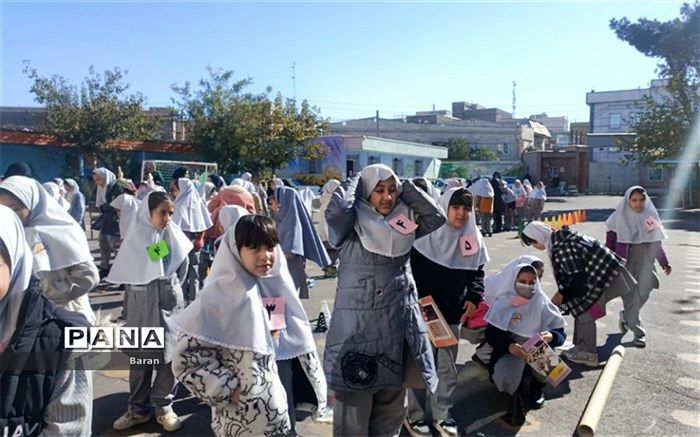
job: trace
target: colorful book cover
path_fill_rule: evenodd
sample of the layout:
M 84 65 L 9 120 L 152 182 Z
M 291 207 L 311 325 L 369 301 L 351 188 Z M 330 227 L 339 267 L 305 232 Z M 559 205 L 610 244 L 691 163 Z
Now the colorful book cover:
M 550 384 L 555 387 L 568 376 L 571 370 L 558 355 L 544 340 L 539 334 L 534 334 L 523 346 L 528 356 L 526 362 L 538 373 L 547 379 Z
M 426 296 L 419 300 L 424 319 L 425 319 L 430 339 L 434 346 L 437 348 L 453 346 L 458 344 L 458 340 L 453 333 L 449 325 L 444 318 L 437 306 L 432 296 Z

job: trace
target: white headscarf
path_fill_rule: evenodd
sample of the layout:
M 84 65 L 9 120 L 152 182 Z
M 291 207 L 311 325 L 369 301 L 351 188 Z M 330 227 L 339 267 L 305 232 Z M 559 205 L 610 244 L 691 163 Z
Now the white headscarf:
M 80 192 L 80 188 L 75 180 L 70 178 L 66 178 L 64 182 L 66 185 L 70 186 L 71 190 L 66 190 L 66 192 L 65 197 L 68 203 L 71 204 L 75 194 Z
M 477 196 L 486 198 L 490 197 L 494 197 L 494 191 L 493 187 L 487 178 L 481 178 L 473 184 L 467 188 L 471 193 Z
M 428 195 L 429 195 L 437 202 L 439 202 L 440 196 L 441 196 L 439 192 L 435 187 L 431 181 L 426 178 L 422 177 L 421 177 L 413 179 L 421 179 L 426 185 Z
M 43 245 L 48 263 L 37 263 L 34 267 L 37 273 L 43 271 L 55 271 L 93 260 L 85 234 L 78 224 L 49 194 L 38 181 L 24 176 L 13 176 L 0 182 L 0 187 L 10 192 L 22 202 L 30 211 L 29 221 L 25 226 L 25 233 L 27 242 L 32 250 L 37 250 Z
M 552 246 L 551 236 L 552 234 L 552 229 L 547 225 L 542 222 L 538 221 L 534 221 L 525 226 L 523 233 L 528 237 L 545 246 L 548 255 L 551 256 Z
M 0 204 L 0 225 L 0 239 L 8 251 L 10 259 L 10 282 L 8 292 L 0 302 L 0 355 L 6 348 L 15 330 L 20 308 L 24 298 L 24 292 L 28 287 L 32 276 L 33 262 L 32 252 L 26 242 L 22 224 L 18 216 L 10 209 Z
M 309 215 L 313 214 L 312 213 L 312 207 L 313 201 L 316 197 L 313 192 L 310 188 L 305 187 L 305 188 L 298 190 L 299 195 Z
M 156 230 L 151 223 L 151 217 L 148 200 L 153 193 L 149 193 L 139 206 L 136 217 L 122 243 L 106 281 L 119 284 L 145 285 L 156 279 L 169 277 L 174 274 L 188 255 L 193 246 L 191 242 L 177 225 L 172 220 L 164 230 Z M 157 243 L 163 239 L 169 250 L 169 255 L 159 261 L 152 261 L 147 254 L 147 247 Z
M 518 198 L 522 196 L 527 196 L 527 194 L 521 181 L 519 180 L 515 180 L 513 190 L 514 193 Z
M 513 272 L 519 265 L 526 264 L 530 265 L 535 261 L 543 261 L 539 258 L 531 255 L 523 255 L 516 258 L 499 271 L 489 276 L 484 279 L 484 290 L 483 299 L 489 306 L 493 305 L 496 300 L 502 296 L 506 295 L 513 288 L 513 284 L 509 282 Z
M 252 174 L 248 172 L 246 172 L 241 175 L 241 179 L 243 179 L 245 181 L 251 181 L 252 177 Z
M 634 190 L 639 189 L 645 190 L 640 186 L 634 186 L 627 189 L 624 197 L 618 204 L 615 210 L 605 222 L 607 229 L 614 231 L 617 235 L 617 241 L 621 243 L 633 244 L 646 243 L 665 240 L 668 237 L 659 215 L 653 203 L 647 193 L 643 211 L 639 213 L 635 212 L 629 205 L 629 200 Z M 644 222 L 649 219 L 653 219 L 659 226 L 648 232 Z
M 446 268 L 465 270 L 476 270 L 490 259 L 483 237 L 476 225 L 476 220 L 473 205 L 467 223 L 458 230 L 446 222 L 437 230 L 415 241 L 413 247 L 428 259 Z M 479 250 L 475 255 L 463 256 L 460 247 L 460 238 L 466 236 L 474 236 L 479 246 Z M 449 208 L 449 202 L 454 193 L 462 188 L 456 187 L 448 190 L 440 197 L 439 204 L 446 216 Z
M 122 239 L 126 236 L 130 226 L 133 222 L 137 215 L 138 209 L 141 201 L 132 195 L 124 193 L 115 198 L 110 204 L 112 207 L 120 210 L 119 221 L 119 228 Z
M 546 200 L 547 198 L 546 191 L 545 187 L 541 188 L 536 187 L 532 189 L 528 195 L 529 198 L 536 199 L 541 199 Z
M 230 185 L 233 186 L 240 186 L 250 193 L 256 193 L 257 191 L 254 184 L 252 182 L 245 180 L 241 178 L 237 178 L 233 179 Z M 277 186 L 285 186 L 282 184 Z
M 248 212 L 241 208 L 236 210 L 240 215 L 225 233 L 204 287 L 195 301 L 177 315 L 169 320 L 174 330 L 179 332 L 225 348 L 236 350 L 248 350 L 267 355 L 275 354 L 275 360 L 287 360 L 316 350 L 308 320 L 299 299 L 280 246 L 276 246 L 276 261 L 270 273 L 261 279 L 251 275 L 242 266 L 235 239 L 235 225 Z M 285 320 L 287 327 L 281 330 L 279 340 L 273 340 L 270 335 L 270 327 L 261 297 L 276 297 L 285 296 Z
M 330 179 L 322 187 L 320 199 L 320 210 L 321 218 L 319 221 L 319 235 L 322 241 L 328 241 L 329 239 L 328 225 L 325 219 L 325 211 L 332 198 L 333 192 L 340 186 L 340 182 L 335 179 Z
M 70 209 L 70 204 L 61 194 L 60 187 L 54 182 L 46 182 L 42 184 L 43 187 L 49 194 L 62 208 L 66 210 L 66 211 Z
M 374 164 L 365 167 L 360 174 L 364 197 L 360 199 L 355 198 L 356 219 L 354 227 L 363 247 L 370 252 L 391 258 L 404 255 L 410 251 L 415 239 L 415 234 L 404 235 L 395 230 L 389 225 L 389 221 L 402 213 L 411 220 L 416 222 L 416 214 L 404 203 L 400 199 L 402 188 L 398 178 L 390 168 L 383 164 Z M 368 200 L 371 193 L 379 182 L 393 177 L 396 183 L 396 194 L 398 198 L 393 210 L 386 216 L 376 211 L 375 207 L 370 204 Z
M 508 281 L 509 291 L 498 298 L 490 308 L 485 318 L 488 323 L 502 330 L 511 332 L 517 335 L 528 338 L 538 333 L 565 327 L 566 323 L 558 310 L 545 294 L 541 287 L 540 282 L 536 278 L 535 292 L 532 298 L 523 306 L 514 306 L 512 302 L 518 295 L 515 289 L 515 281 L 521 269 L 525 267 L 533 268 L 528 264 L 519 264 L 513 269 L 508 277 L 503 279 Z
M 116 180 L 116 176 L 113 172 L 103 167 L 101 167 L 94 170 L 92 174 L 96 174 L 102 178 L 105 182 L 103 186 L 97 186 L 96 201 L 95 205 L 98 207 L 105 203 L 106 203 L 106 195 L 111 186 Z
M 179 192 L 175 200 L 175 211 L 172 220 L 177 225 L 184 231 L 193 232 L 201 232 L 206 230 L 212 226 L 212 221 L 206 203 L 195 190 L 193 182 L 187 178 L 179 178 L 178 183 Z
M 209 196 L 216 186 L 212 183 L 210 182 L 206 182 L 200 186 L 199 190 L 199 194 L 202 199 L 206 202 Z

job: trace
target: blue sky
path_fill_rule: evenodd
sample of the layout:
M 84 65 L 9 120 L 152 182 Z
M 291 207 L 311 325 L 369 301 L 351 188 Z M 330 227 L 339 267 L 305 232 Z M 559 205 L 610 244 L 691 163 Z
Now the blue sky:
M 1 105 L 6 106 L 35 106 L 28 79 L 22 74 L 22 60 L 29 59 L 42 75 L 60 74 L 77 84 L 93 64 L 98 71 L 117 66 L 129 71 L 127 81 L 146 96 L 151 107 L 171 104 L 171 83 L 195 82 L 205 74 L 205 65 L 235 70 L 237 77 L 252 76 L 257 91 L 269 85 L 291 98 L 293 92 L 291 64 L 296 61 L 296 95 L 322 108 L 322 114 L 335 120 L 373 116 L 377 108 L 383 118 L 432 109 L 451 109 L 451 101 L 470 101 L 511 111 L 512 81 L 517 81 L 516 117 L 544 112 L 568 116 L 570 121 L 588 121 L 585 92 L 645 87 L 653 77 L 656 63 L 617 38 L 607 25 L 611 17 L 672 19 L 679 16 L 680 1 L 652 2 L 583 2 L 339 3 L 53 2 L 14 2 L 1 1 Z

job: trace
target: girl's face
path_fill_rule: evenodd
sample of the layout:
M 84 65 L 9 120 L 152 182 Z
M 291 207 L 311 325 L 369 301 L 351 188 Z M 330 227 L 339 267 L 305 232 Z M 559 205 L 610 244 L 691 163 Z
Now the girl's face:
M 545 250 L 545 245 L 542 243 L 535 241 L 535 242 L 528 244 L 532 247 L 539 250 Z
M 105 185 L 105 179 L 104 179 L 96 173 L 93 173 L 93 180 L 97 186 L 102 187 Z
M 628 202 L 631 209 L 637 213 L 641 213 L 644 209 L 646 197 L 643 193 L 635 192 L 631 194 Z
M 544 268 L 535 268 L 536 272 L 537 270 L 538 279 L 541 281 L 544 275 Z
M 273 214 L 278 214 L 280 210 L 280 205 L 275 196 L 271 196 L 269 200 L 269 202 L 270 208 Z
M 151 211 L 151 223 L 154 228 L 158 230 L 164 230 L 169 224 L 172 218 L 174 211 L 174 203 L 171 201 L 164 201 L 159 204 L 155 209 Z
M 448 215 L 447 217 L 449 225 L 457 229 L 461 229 L 467 222 L 469 220 L 470 210 L 466 205 L 450 205 L 448 209 Z
M 516 293 L 520 296 L 524 298 L 529 299 L 534 295 L 534 291 L 537 279 L 536 275 L 528 271 L 524 271 L 519 273 L 516 278 L 515 284 L 514 284 Z
M 371 193 L 370 192 L 369 202 L 375 209 L 379 213 L 386 216 L 391 212 L 396 204 L 398 195 L 395 178 L 391 177 L 382 181 L 381 181 L 376 185 Z
M 19 218 L 23 225 L 27 225 L 29 221 L 31 212 L 22 202 L 13 195 L 6 193 L 0 193 L 0 204 L 12 209 Z
M 257 249 L 250 248 L 246 246 L 242 246 L 239 251 L 242 265 L 247 272 L 256 277 L 263 277 L 268 275 L 274 266 L 276 259 L 275 250 L 276 246 L 270 247 L 261 244 Z
M 65 183 L 64 182 L 63 186 L 67 193 L 68 192 L 72 192 L 73 190 L 73 189 L 69 184 Z

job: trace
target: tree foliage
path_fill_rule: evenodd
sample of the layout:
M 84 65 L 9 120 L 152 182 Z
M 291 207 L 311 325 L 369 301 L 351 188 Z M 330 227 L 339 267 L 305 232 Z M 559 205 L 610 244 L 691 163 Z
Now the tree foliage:
M 46 131 L 62 141 L 75 144 L 84 156 L 93 155 L 111 162 L 120 161 L 117 157 L 118 153 L 110 148 L 110 142 L 117 140 L 155 140 L 160 129 L 160 121 L 146 112 L 146 98 L 140 93 L 128 93 L 130 86 L 123 81 L 128 72 L 117 67 L 100 74 L 91 66 L 88 74 L 80 85 L 72 84 L 62 76 L 54 75 L 50 77 L 42 76 L 25 60 L 24 74 L 33 81 L 31 92 L 35 94 L 35 101 L 46 106 Z
M 610 27 L 621 40 L 625 41 L 647 56 L 659 59 L 657 73 L 665 82 L 664 92 L 645 96 L 638 108 L 639 112 L 637 119 L 632 121 L 632 127 L 636 133 L 636 141 L 622 144 L 628 153 L 627 159 L 650 164 L 659 159 L 681 153 L 688 139 L 698 107 L 698 68 L 700 61 L 700 4 L 696 1 L 692 5 L 685 3 L 681 8 L 679 18 L 664 22 L 642 18 L 633 23 L 626 18 L 610 20 Z
M 462 138 L 449 138 L 449 140 L 433 142 L 434 145 L 448 148 L 448 160 L 463 161 L 482 161 L 497 160 L 498 158 L 496 153 L 492 150 L 488 148 L 482 148 L 470 146 L 466 140 Z
M 288 162 L 304 152 L 308 142 L 322 134 L 328 124 L 319 115 L 318 109 L 303 101 L 299 107 L 293 99 L 285 99 L 279 94 L 271 98 L 272 89 L 268 86 L 262 94 L 248 91 L 253 82 L 251 78 L 235 80 L 233 71 L 217 69 L 207 67 L 208 76 L 198 81 L 198 88 L 194 90 L 189 82 L 181 86 L 174 84 L 172 88 L 178 96 L 174 102 L 188 124 L 188 141 L 208 157 L 217 161 L 223 172 L 236 172 L 244 170 L 259 174 L 267 169 L 274 171 L 285 167 Z

